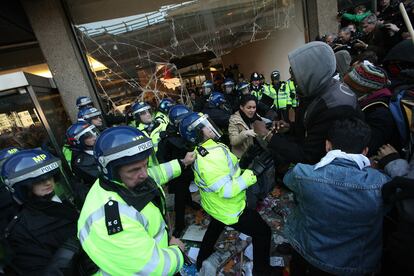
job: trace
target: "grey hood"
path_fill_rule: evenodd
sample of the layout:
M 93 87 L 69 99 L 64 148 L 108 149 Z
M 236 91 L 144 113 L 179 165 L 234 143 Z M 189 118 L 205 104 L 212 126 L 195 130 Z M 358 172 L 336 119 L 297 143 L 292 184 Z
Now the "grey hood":
M 300 90 L 298 92 L 304 97 L 313 97 L 323 92 L 322 88 L 329 83 L 335 73 L 336 67 L 336 62 L 334 53 L 330 46 L 322 42 L 310 42 L 288 54 L 288 57 L 296 84 Z
M 337 71 L 340 75 L 342 77 L 348 72 L 351 66 L 350 66 L 352 59 L 352 58 L 348 51 L 344 50 L 341 50 L 335 53 L 335 54 L 337 66 Z

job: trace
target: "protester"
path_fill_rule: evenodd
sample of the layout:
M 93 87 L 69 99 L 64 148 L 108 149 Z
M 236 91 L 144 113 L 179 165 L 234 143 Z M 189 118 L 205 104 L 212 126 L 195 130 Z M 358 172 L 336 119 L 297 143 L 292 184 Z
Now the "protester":
M 317 162 L 324 156 L 326 135 L 335 120 L 354 117 L 355 116 L 361 116 L 357 103 L 357 99 L 354 93 L 346 86 L 332 78 L 336 69 L 335 56 L 332 49 L 327 44 L 320 42 L 311 42 L 295 50 L 288 55 L 291 66 L 291 75 L 297 85 L 297 93 L 299 97 L 300 104 L 296 113 L 296 121 L 290 128 L 290 132 L 286 134 L 276 134 L 272 136 L 268 146 L 274 156 L 276 164 L 302 163 L 313 164 Z M 283 125 L 283 129 L 288 129 L 290 124 L 280 121 L 276 124 L 279 129 Z M 316 68 L 314 64 L 322 64 Z
M 382 206 L 381 187 L 390 179 L 385 175 L 370 167 L 370 160 L 366 157 L 370 135 L 370 127 L 358 119 L 344 119 L 333 123 L 328 133 L 325 145 L 327 154 L 315 165 L 298 164 L 286 174 L 283 181 L 287 187 L 293 191 L 298 205 L 294 209 L 288 218 L 285 228 L 286 237 L 295 250 L 290 265 L 290 275 L 363 275 L 375 272 L 379 267 L 381 255 L 382 225 L 384 211 Z
M 230 143 L 232 152 L 239 158 L 241 157 L 250 146 L 254 144 L 254 138 L 256 135 L 253 128 L 252 123 L 257 120 L 261 120 L 261 118 L 257 115 L 256 110 L 256 105 L 257 101 L 255 97 L 251 95 L 246 95 L 241 97 L 240 102 L 239 111 L 237 111 L 230 117 L 229 126 L 228 130 L 229 134 Z

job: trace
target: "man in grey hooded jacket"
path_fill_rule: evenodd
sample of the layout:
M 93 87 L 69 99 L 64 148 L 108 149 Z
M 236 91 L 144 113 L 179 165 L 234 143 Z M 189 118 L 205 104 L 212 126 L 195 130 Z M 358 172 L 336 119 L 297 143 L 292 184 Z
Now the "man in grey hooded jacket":
M 356 96 L 348 86 L 338 81 L 333 78 L 336 68 L 336 62 L 334 53 L 330 46 L 321 42 L 311 42 L 291 52 L 288 56 L 291 67 L 290 71 L 295 84 L 297 85 L 297 93 L 299 97 L 300 105 L 296 111 L 296 120 L 290 127 L 289 132 L 285 134 L 275 134 L 271 139 L 268 146 L 272 153 L 277 164 L 282 165 L 286 165 L 292 163 L 299 163 L 316 164 L 325 154 L 325 142 L 328 131 L 334 121 L 352 117 L 357 117 L 361 118 L 362 114 L 359 109 Z M 286 127 L 287 123 L 282 124 Z

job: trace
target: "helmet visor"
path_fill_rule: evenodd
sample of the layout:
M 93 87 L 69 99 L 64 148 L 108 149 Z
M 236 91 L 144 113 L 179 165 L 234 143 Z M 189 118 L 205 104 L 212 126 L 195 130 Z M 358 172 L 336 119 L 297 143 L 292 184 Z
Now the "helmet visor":
M 208 116 L 209 115 L 205 114 L 195 121 L 189 126 L 189 130 L 193 129 L 197 129 L 201 131 L 205 139 L 206 138 L 210 138 L 214 140 L 218 140 L 222 136 L 222 132 Z
M 97 110 L 95 111 L 94 111 L 84 115 L 84 119 L 87 120 L 100 116 L 101 116 L 102 112 L 101 114 L 101 111 Z
M 98 131 L 94 125 L 91 125 L 89 126 L 77 134 L 74 138 L 79 141 L 80 141 L 80 137 L 81 138 L 85 139 L 93 137 L 97 137 L 99 132 Z
M 203 95 L 205 95 L 206 96 L 211 94 L 212 90 L 210 87 L 204 87 L 203 90 Z

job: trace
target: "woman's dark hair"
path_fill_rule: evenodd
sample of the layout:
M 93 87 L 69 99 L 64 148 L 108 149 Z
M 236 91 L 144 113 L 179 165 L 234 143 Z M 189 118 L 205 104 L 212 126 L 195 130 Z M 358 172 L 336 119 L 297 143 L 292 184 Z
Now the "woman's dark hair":
M 375 65 L 379 64 L 378 63 L 378 58 L 377 54 L 373 51 L 369 50 L 370 51 L 365 51 L 358 55 L 357 60 L 357 61 L 362 62 L 365 60 L 369 61 L 370 62 Z
M 240 106 L 244 106 L 250 101 L 254 101 L 257 105 L 257 100 L 255 96 L 249 94 L 247 95 L 243 95 L 240 97 L 240 101 L 239 102 Z
M 369 126 L 361 120 L 357 118 L 349 118 L 347 119 L 339 120 L 335 121 L 328 133 L 327 140 L 331 142 L 333 149 L 338 149 L 346 153 L 361 154 L 368 145 L 370 141 L 371 137 L 371 130 Z

